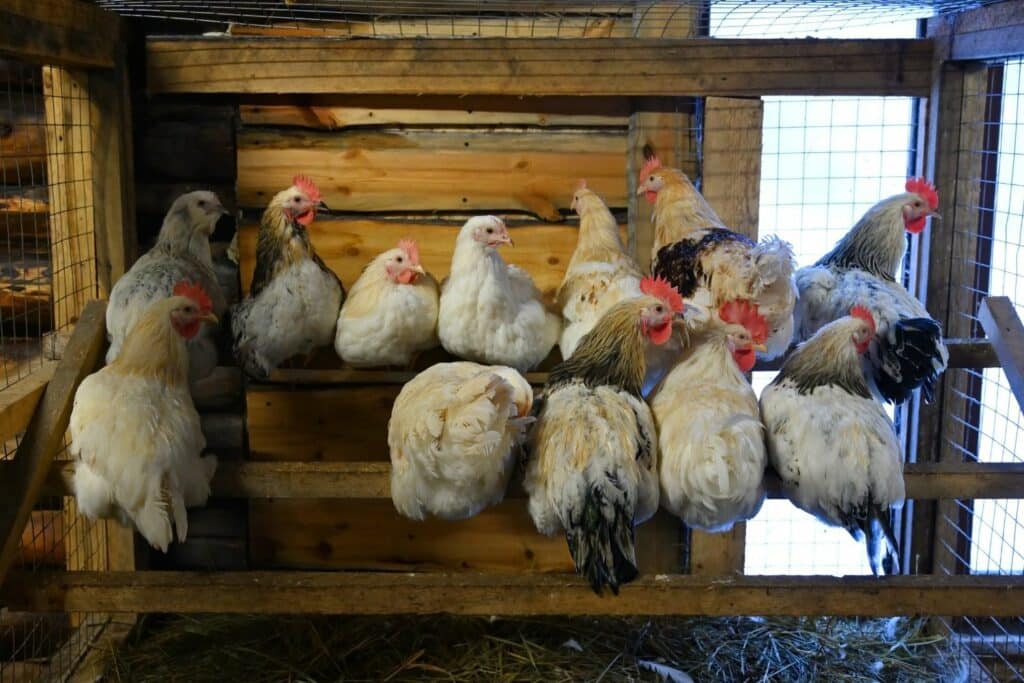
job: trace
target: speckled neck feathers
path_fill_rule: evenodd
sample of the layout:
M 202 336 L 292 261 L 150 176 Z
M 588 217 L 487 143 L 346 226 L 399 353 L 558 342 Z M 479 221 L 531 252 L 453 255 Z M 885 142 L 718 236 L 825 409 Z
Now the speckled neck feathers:
M 902 261 L 906 248 L 905 230 L 903 220 L 902 207 L 912 196 L 904 194 L 891 197 L 873 206 L 837 244 L 831 251 L 820 259 L 815 265 L 864 270 L 881 279 L 893 281 Z
M 773 384 L 791 382 L 801 394 L 809 393 L 819 386 L 838 386 L 851 394 L 871 399 L 871 393 L 861 363 L 861 358 L 852 342 L 853 329 L 859 323 L 847 317 L 832 322 L 821 329 L 810 339 L 795 350 L 787 359 Z
M 579 379 L 589 386 L 614 386 L 640 398 L 646 370 L 645 350 L 646 344 L 639 326 L 637 300 L 621 302 L 605 313 L 592 330 L 581 339 L 571 358 L 559 364 L 551 373 L 547 386 L 548 390 Z

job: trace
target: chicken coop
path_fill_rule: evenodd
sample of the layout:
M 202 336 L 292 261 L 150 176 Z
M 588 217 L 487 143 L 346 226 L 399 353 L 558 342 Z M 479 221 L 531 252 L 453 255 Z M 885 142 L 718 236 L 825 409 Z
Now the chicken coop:
M 403 0 L 387 3 L 334 0 L 8 0 L 0 10 L 0 355 L 0 682 L 97 676 L 95 652 L 124 638 L 146 613 L 924 616 L 962 656 L 979 680 L 1024 680 L 1024 74 L 1024 0 L 656 0 L 524 1 Z M 904 576 L 873 578 L 857 545 L 782 501 L 776 481 L 760 515 L 719 535 L 690 529 L 664 511 L 636 529 L 640 577 L 616 595 L 597 596 L 575 572 L 563 537 L 543 537 L 532 525 L 519 475 L 502 502 L 464 521 L 412 521 L 398 515 L 391 500 L 387 431 L 392 402 L 415 371 L 346 368 L 330 349 L 251 381 L 234 364 L 225 332 L 217 370 L 193 390 L 208 449 L 220 459 L 208 505 L 189 511 L 189 538 L 161 554 L 115 520 L 92 522 L 79 514 L 68 486 L 67 431 L 75 390 L 104 361 L 106 301 L 116 280 L 152 245 L 173 198 L 195 188 L 215 191 L 228 210 L 211 237 L 216 275 L 230 301 L 244 296 L 253 281 L 260 213 L 297 172 L 316 179 L 329 210 L 308 228 L 315 249 L 348 289 L 371 258 L 409 236 L 417 238 L 423 263 L 439 280 L 447 274 L 458 229 L 473 214 L 501 215 L 516 242 L 505 258 L 529 272 L 545 297 L 553 297 L 575 248 L 578 224 L 570 205 L 580 177 L 608 203 L 632 252 L 647 269 L 654 237 L 650 206 L 637 195 L 637 175 L 649 150 L 689 175 L 725 223 L 753 238 L 774 233 L 793 244 L 800 266 L 815 262 L 879 199 L 901 192 L 907 176 L 926 176 L 938 189 L 940 218 L 909 240 L 902 281 L 943 327 L 950 358 L 931 403 L 916 397 L 891 411 L 905 459 L 906 503 L 894 517 Z M 557 350 L 528 379 L 538 391 L 558 359 Z M 778 362 L 755 366 L 753 386 L 764 386 Z M 420 356 L 416 370 L 448 358 L 439 350 Z

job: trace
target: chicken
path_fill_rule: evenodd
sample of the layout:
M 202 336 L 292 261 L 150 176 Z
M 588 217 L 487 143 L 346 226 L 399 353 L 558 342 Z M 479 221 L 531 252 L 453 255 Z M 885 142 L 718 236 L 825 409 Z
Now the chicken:
M 467 220 L 457 238 L 449 276 L 442 285 L 438 322 L 440 342 L 447 351 L 461 358 L 481 363 L 507 365 L 523 373 L 537 366 L 548 354 L 556 342 L 561 331 L 561 318 L 546 309 L 540 293 L 527 273 L 518 267 L 506 264 L 497 251 L 498 246 L 513 245 L 506 226 L 500 218 L 493 216 L 478 216 Z
M 750 302 L 738 301 L 723 305 L 717 315 L 707 314 L 694 326 L 685 355 L 657 388 L 650 400 L 659 440 L 661 505 L 691 526 L 710 531 L 727 531 L 737 522 L 753 517 L 761 507 L 765 496 L 763 477 L 767 461 L 762 424 L 755 394 L 743 373 L 750 372 L 755 362 L 755 352 L 767 337 L 767 323 Z
M 130 270 L 116 282 L 111 292 L 106 314 L 107 335 L 110 343 L 106 358 L 108 365 L 117 358 L 127 335 L 150 305 L 171 295 L 175 283 L 186 280 L 198 283 L 212 299 L 213 313 L 222 317 L 228 304 L 214 272 L 209 240 L 219 218 L 226 212 L 216 194 L 204 190 L 183 194 L 174 201 L 164 220 L 155 246 L 136 261 Z M 210 374 L 217 364 L 216 326 L 206 324 L 196 336 L 188 341 L 190 379 L 194 382 Z
M 791 246 L 777 237 L 769 236 L 756 243 L 745 236 L 729 229 L 683 173 L 677 169 L 662 167 L 657 157 L 651 155 L 641 170 L 637 192 L 654 204 L 652 218 L 655 228 L 655 238 L 652 253 L 653 273 L 668 280 L 684 298 L 713 310 L 730 301 L 745 300 L 755 303 L 770 327 L 765 349 L 760 355 L 769 359 L 778 357 L 788 349 L 793 333 L 793 313 L 797 293 L 793 281 L 795 262 Z
M 391 493 L 396 510 L 407 517 L 421 521 L 428 513 L 444 519 L 464 519 L 474 516 L 487 506 L 502 502 L 516 462 L 516 455 L 525 438 L 526 428 L 534 420 L 529 414 L 534 395 L 530 386 L 518 371 L 502 366 L 485 366 L 469 362 L 435 364 L 406 384 L 395 401 L 388 427 L 388 442 L 392 464 Z
M 874 574 L 900 572 L 897 544 L 889 522 L 889 509 L 901 506 L 905 496 L 901 453 L 895 430 L 881 403 L 874 401 L 860 363 L 860 357 L 867 352 L 877 331 L 869 309 L 855 305 L 848 315 L 826 325 L 788 357 L 778 375 L 762 393 L 760 405 L 765 428 L 770 462 L 781 478 L 785 493 L 795 505 L 830 525 L 845 527 L 858 540 L 865 536 L 869 563 Z
M 278 193 L 270 202 L 262 217 L 257 244 L 257 258 L 251 286 L 247 297 L 232 310 L 233 352 L 238 363 L 251 377 L 264 378 L 284 361 L 298 355 L 308 355 L 315 349 L 332 343 L 345 292 L 341 281 L 323 262 L 316 253 L 307 231 L 322 204 L 319 190 L 309 177 L 296 176 L 291 187 Z
M 943 343 L 941 326 L 928 313 L 925 307 L 894 279 L 905 252 L 904 230 L 916 234 L 924 229 L 927 216 L 934 214 L 939 201 L 934 188 L 922 178 L 911 178 L 906 185 L 906 193 L 891 197 L 876 204 L 831 251 L 814 265 L 800 269 L 795 276 L 801 297 L 796 309 L 797 339 L 806 340 L 826 324 L 845 315 L 853 305 L 861 304 L 870 311 L 877 326 L 877 333 L 863 359 L 873 391 L 883 400 L 898 403 L 905 402 L 919 386 L 926 400 L 932 400 L 935 382 L 948 363 L 948 351 Z
M 408 366 L 419 352 L 438 345 L 437 328 L 439 297 L 437 281 L 420 265 L 418 244 L 411 240 L 401 240 L 398 246 L 379 255 L 367 266 L 348 294 L 339 316 L 334 349 L 344 361 L 355 367 L 391 366 Z
M 641 295 L 639 285 L 642 274 L 637 262 L 626 253 L 620 237 L 617 221 L 600 197 L 586 187 L 585 181 L 580 181 L 573 198 L 572 207 L 580 217 L 579 237 L 566 273 L 556 294 L 556 300 L 565 322 L 559 344 L 562 358 L 570 358 L 579 340 L 591 329 L 604 312 L 623 299 Z
M 535 403 L 536 422 L 528 442 L 528 457 L 524 485 L 529 497 L 529 510 L 538 531 L 549 536 L 563 529 L 577 572 L 588 579 L 594 591 L 600 594 L 606 585 L 616 594 L 620 585 L 634 579 L 639 573 L 634 545 L 634 527 L 651 517 L 658 507 L 657 438 L 651 413 L 641 394 L 646 372 L 648 347 L 665 344 L 673 337 L 674 318 L 684 308 L 681 297 L 664 281 L 647 278 L 640 283 L 644 295 L 615 304 L 580 341 L 573 356 L 554 367 L 542 396 Z
M 117 517 L 126 525 L 132 523 L 153 547 L 166 553 L 174 529 L 180 542 L 186 540 L 188 528 L 186 508 L 206 504 L 217 461 L 214 456 L 200 457 L 205 445 L 199 418 L 190 396 L 187 341 L 199 335 L 204 322 L 216 323 L 211 300 L 199 285 L 180 283 L 173 288 L 173 295 L 153 303 L 140 317 L 125 338 L 120 355 L 110 364 L 85 379 L 76 391 L 69 426 L 71 440 L 70 451 L 75 460 L 73 487 L 80 513 L 91 519 Z

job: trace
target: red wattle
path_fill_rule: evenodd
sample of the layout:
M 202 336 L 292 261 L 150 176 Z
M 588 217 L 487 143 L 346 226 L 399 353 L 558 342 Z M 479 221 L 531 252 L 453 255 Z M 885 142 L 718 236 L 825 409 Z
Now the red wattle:
M 649 203 L 654 204 L 656 203 L 657 196 L 657 192 L 651 191 L 645 191 L 645 197 Z
M 171 321 L 175 330 L 185 339 L 193 339 L 198 333 L 200 328 L 201 322 L 196 320 L 183 324 Z
M 304 213 L 298 216 L 295 220 L 300 224 L 307 227 L 314 221 L 316 214 L 314 210 L 309 210 Z
M 668 341 L 672 333 L 672 326 L 671 321 L 667 321 L 657 326 L 648 327 L 645 331 L 648 336 L 653 343 L 660 346 Z
M 913 234 L 919 234 L 925 229 L 926 223 L 926 217 L 922 216 L 918 218 L 910 220 L 904 220 L 905 228 L 907 231 Z
M 418 273 L 414 271 L 410 270 L 405 270 L 399 274 L 397 279 L 399 283 L 404 284 L 410 284 L 415 283 L 418 277 Z
M 756 359 L 755 353 L 750 349 L 743 350 L 738 350 L 733 352 L 733 357 L 739 368 L 742 372 L 747 373 L 751 371 L 755 365 Z

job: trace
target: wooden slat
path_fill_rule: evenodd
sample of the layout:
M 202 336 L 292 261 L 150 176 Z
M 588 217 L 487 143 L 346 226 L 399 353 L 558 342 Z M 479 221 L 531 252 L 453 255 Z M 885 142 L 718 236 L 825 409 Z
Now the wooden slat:
M 41 572 L 13 574 L 0 593 L 0 599 L 19 609 L 44 612 L 68 610 L 191 613 L 284 613 L 341 614 L 449 613 L 467 615 L 670 615 L 733 616 L 737 615 L 842 616 L 945 615 L 1014 617 L 1024 613 L 1024 576 L 899 576 L 880 579 L 872 577 L 762 577 L 646 576 L 622 587 L 620 596 L 596 596 L 583 579 L 571 575 L 481 575 L 469 574 L 277 572 Z
M 58 363 L 51 361 L 46 361 L 29 375 L 0 392 L 0 443 L 6 442 L 25 430 L 46 387 L 54 373 Z
M 386 39 L 370 40 L 191 37 L 184 39 L 151 38 L 147 42 L 147 83 L 151 93 L 355 94 L 530 95 L 600 96 L 605 95 L 713 95 L 746 96 L 798 94 L 831 95 L 927 95 L 931 80 L 931 43 L 926 40 L 839 40 L 773 39 L 727 40 L 719 39 L 673 40 L 653 38 L 567 39 Z
M 706 575 L 725 576 L 743 573 L 745 559 L 746 539 L 746 523 L 736 523 L 729 532 L 709 533 L 691 529 L 690 540 L 690 573 L 696 575 Z
M 952 21 L 952 41 L 950 58 L 956 60 L 975 60 L 1017 56 L 1024 53 L 1024 3 L 1011 1 L 998 3 L 957 14 Z
M 535 131 L 482 129 L 455 130 L 415 129 L 380 131 L 356 130 L 338 133 L 259 128 L 242 130 L 238 136 L 238 203 L 244 207 L 262 210 L 273 195 L 289 186 L 297 168 L 316 179 L 324 200 L 333 210 L 351 212 L 374 211 L 409 212 L 524 211 L 548 221 L 561 221 L 560 209 L 569 210 L 573 189 L 581 173 L 586 175 L 588 184 L 613 207 L 624 207 L 628 201 L 621 167 L 626 143 L 625 130 Z
M 570 572 L 574 569 L 562 534 L 549 538 L 538 534 L 522 500 L 510 500 L 489 508 L 469 520 L 449 521 L 433 519 L 417 522 L 399 516 L 389 498 L 371 500 L 280 499 L 251 501 L 249 515 L 249 545 L 251 566 L 258 568 L 282 567 L 312 569 L 502 572 Z
M 31 568 L 35 566 L 65 567 L 65 549 L 62 540 L 65 533 L 64 519 L 60 510 L 32 510 L 29 522 L 22 531 L 20 553 L 14 565 Z
M 72 405 L 74 394 L 80 382 L 97 367 L 105 338 L 105 305 L 101 302 L 92 302 L 83 310 L 75 331 L 25 433 L 10 471 L 0 482 L 0 578 L 1 582 L 17 550 L 21 532 L 50 470 L 50 464 L 62 444 Z
M 0 189 L 0 247 L 19 250 L 26 254 L 49 256 L 49 240 L 47 191 L 45 186 L 27 187 L 7 187 Z M 42 174 L 36 177 L 40 183 L 46 178 Z
M 37 100 L 39 95 L 29 95 L 26 102 L 19 102 L 17 110 L 13 109 L 6 103 L 0 107 L 0 183 L 12 186 L 21 186 L 42 182 L 46 175 L 46 139 L 41 105 Z
M 113 67 L 117 34 L 117 16 L 82 0 L 6 0 L 0 11 L 0 52 L 16 58 L 75 67 Z
M 282 126 L 334 130 L 356 127 L 415 126 L 487 126 L 582 127 L 586 126 L 627 127 L 630 103 L 627 98 L 528 97 L 524 98 L 502 97 L 385 96 L 343 97 L 317 94 L 296 102 L 294 97 L 278 98 L 261 98 L 257 101 L 243 101 L 239 107 L 240 122 L 250 126 Z
M 701 192 L 727 226 L 754 239 L 758 239 L 763 107 L 761 99 L 747 99 L 707 97 L 704 108 L 703 159 L 701 170 Z
M 439 281 L 448 275 L 452 252 L 461 224 L 418 223 L 376 220 L 335 220 L 323 218 L 315 221 L 309 228 L 310 237 L 319 255 L 349 288 L 354 283 L 367 263 L 380 253 L 395 246 L 401 238 L 413 237 L 419 242 L 421 259 L 426 269 Z M 513 222 L 510 227 L 516 246 L 503 249 L 502 255 L 505 260 L 528 271 L 541 291 L 551 300 L 562 279 L 577 239 L 577 228 L 571 224 L 557 225 L 532 223 L 517 225 Z M 259 225 L 246 223 L 240 227 L 238 240 L 242 289 L 248 291 L 255 263 L 255 248 Z
M 977 315 L 995 351 L 1010 388 L 1017 400 L 1019 408 L 1024 412 L 1024 327 L 1012 301 L 1007 297 L 986 297 Z

